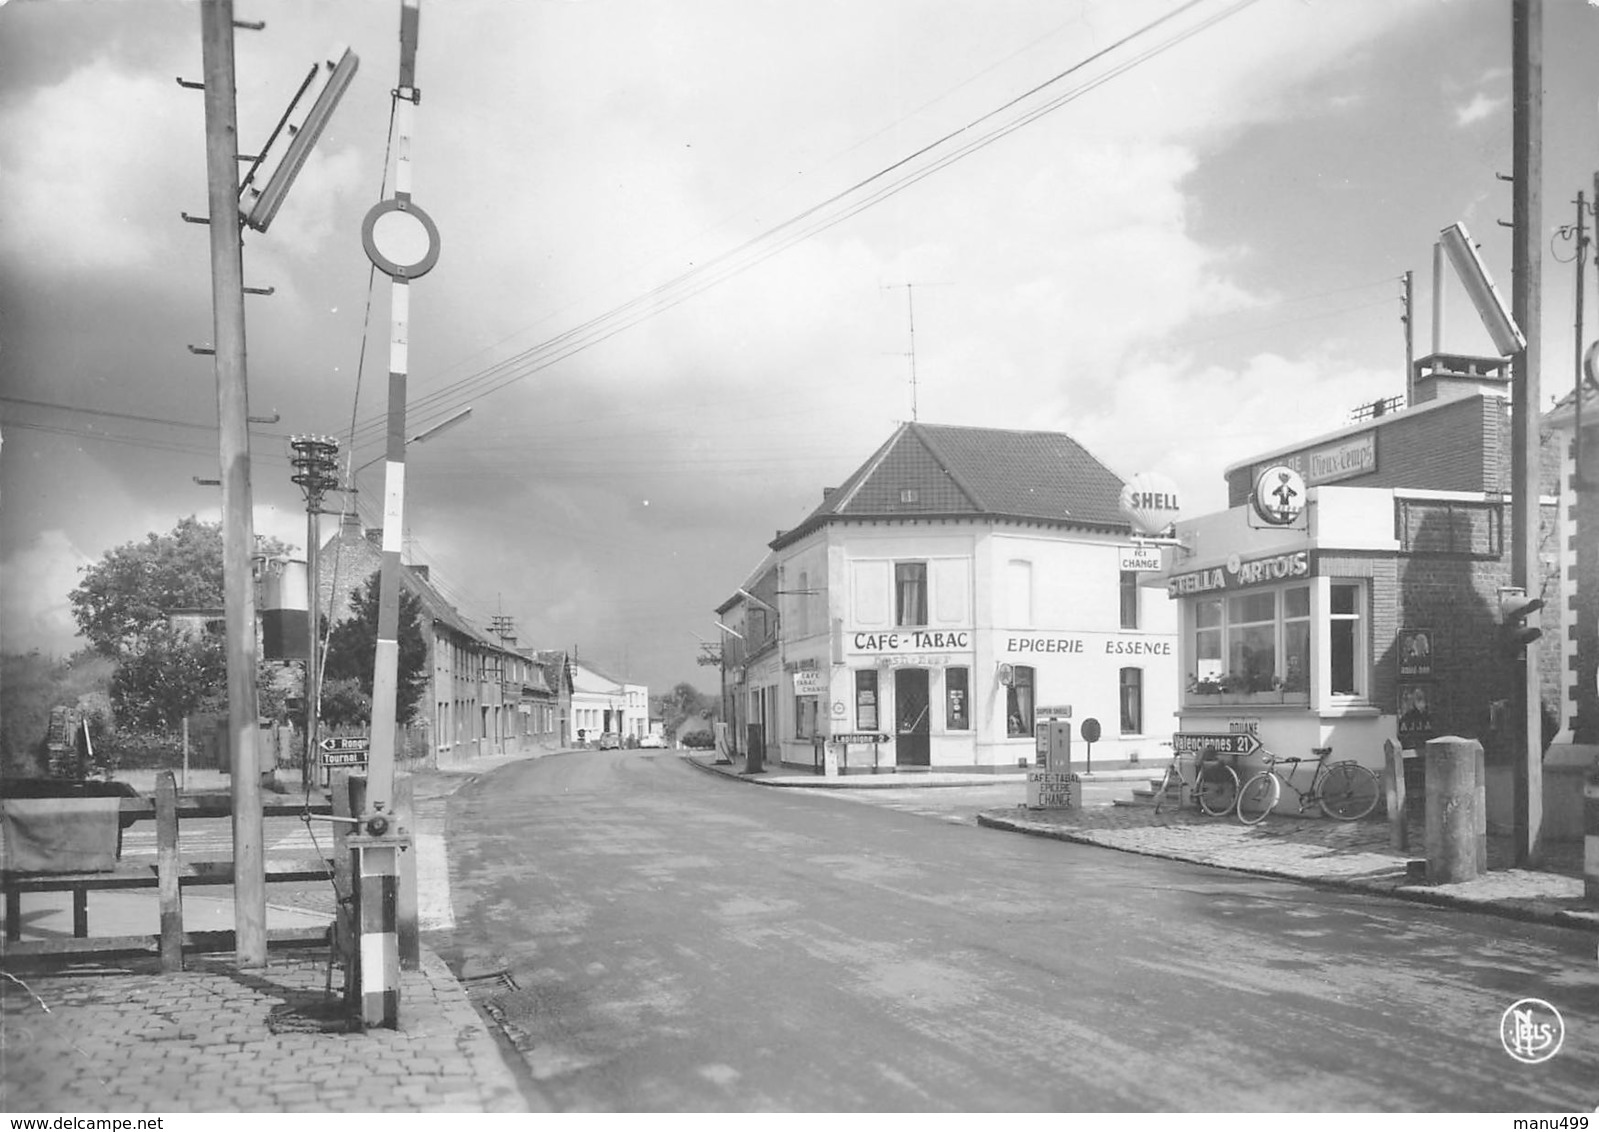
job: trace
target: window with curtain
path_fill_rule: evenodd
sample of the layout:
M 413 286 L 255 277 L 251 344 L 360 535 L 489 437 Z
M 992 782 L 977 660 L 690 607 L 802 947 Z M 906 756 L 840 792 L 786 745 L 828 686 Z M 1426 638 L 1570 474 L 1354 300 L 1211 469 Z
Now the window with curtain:
M 1122 734 L 1142 734 L 1142 682 L 1143 670 L 1134 666 L 1120 669 L 1119 679 L 1120 695 L 1120 729 Z
M 1291 586 L 1203 598 L 1193 603 L 1190 627 L 1194 668 L 1188 675 L 1189 694 L 1308 693 L 1312 637 L 1310 611 L 1310 586 Z
M 1120 624 L 1123 629 L 1139 629 L 1138 587 L 1137 583 L 1138 575 L 1135 571 L 1120 571 Z
M 895 562 L 896 625 L 903 627 L 918 627 L 927 625 L 927 562 Z
M 1032 736 L 1035 711 L 1035 671 L 1032 667 L 1017 665 L 1013 667 L 1012 683 L 1007 689 L 1007 735 L 1013 737 Z

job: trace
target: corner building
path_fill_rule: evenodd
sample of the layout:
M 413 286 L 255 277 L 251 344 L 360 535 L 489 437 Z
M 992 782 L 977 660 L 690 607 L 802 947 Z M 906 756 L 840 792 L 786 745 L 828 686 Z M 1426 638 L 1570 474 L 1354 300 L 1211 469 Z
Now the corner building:
M 1508 826 L 1510 820 L 1509 713 L 1498 705 L 1509 696 L 1518 668 L 1499 646 L 1499 593 L 1511 583 L 1510 386 L 1504 360 L 1436 354 L 1416 362 L 1414 405 L 1391 413 L 1374 406 L 1354 424 L 1227 468 L 1228 510 L 1177 522 L 1179 547 L 1167 550 L 1165 584 L 1180 617 L 1182 682 L 1178 731 L 1201 734 L 1252 731 L 1278 755 L 1309 757 L 1317 746 L 1381 771 L 1386 740 L 1414 751 L 1431 738 L 1450 734 L 1481 739 L 1487 755 L 1489 824 Z M 1559 445 L 1545 443 L 1540 494 L 1545 537 L 1531 590 L 1558 611 L 1564 582 L 1555 530 Z M 1564 625 L 1558 616 L 1545 616 L 1539 652 L 1550 735 L 1560 726 Z M 1265 474 L 1281 467 L 1299 474 L 1305 489 L 1302 510 L 1289 522 L 1273 523 L 1253 503 Z M 1310 774 L 1302 769 L 1294 785 L 1308 786 Z M 1260 766 L 1246 757 L 1241 777 Z
M 778 533 L 763 564 L 718 611 L 718 620 L 740 634 L 724 652 L 724 685 L 736 743 L 759 744 L 765 762 L 817 770 L 829 763 L 828 743 L 843 773 L 939 770 L 1011 771 L 1034 760 L 1036 723 L 1053 715 L 1071 719 L 1075 763 L 1099 768 L 1157 761 L 1171 730 L 1179 678 L 1175 610 L 1158 589 L 1140 588 L 1129 521 L 1118 510 L 1123 481 L 1064 434 L 908 423 L 901 427 L 797 527 Z M 1083 724 L 1095 719 L 1101 737 L 1090 747 L 1081 740 Z

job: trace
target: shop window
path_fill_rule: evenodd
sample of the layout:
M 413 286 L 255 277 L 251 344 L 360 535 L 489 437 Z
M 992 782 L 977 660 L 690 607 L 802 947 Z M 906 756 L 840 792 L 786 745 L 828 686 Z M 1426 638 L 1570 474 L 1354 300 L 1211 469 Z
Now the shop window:
M 1255 590 L 1223 597 L 1205 597 L 1192 604 L 1191 641 L 1195 668 L 1189 673 L 1187 691 L 1191 697 L 1222 694 L 1272 696 L 1286 693 L 1308 698 L 1311 642 L 1310 591 L 1308 585 L 1288 588 Z
M 1361 586 L 1357 583 L 1333 583 L 1330 588 L 1329 617 L 1330 660 L 1329 669 L 1329 693 L 1335 696 L 1357 696 L 1363 693 L 1361 677 L 1365 666 L 1359 662 L 1364 653 L 1361 610 Z
M 969 680 L 968 669 L 963 667 L 950 667 L 945 670 L 946 722 L 946 731 L 970 730 L 969 703 Z
M 1138 574 L 1133 571 L 1120 571 L 1120 624 L 1123 629 L 1139 629 L 1139 607 Z
M 818 696 L 795 696 L 795 738 L 803 740 L 813 739 L 817 733 L 816 721 L 817 717 Z
M 1142 683 L 1143 669 L 1130 667 L 1121 669 L 1119 676 L 1120 698 L 1120 729 L 1122 734 L 1142 734 Z
M 925 626 L 927 622 L 927 564 L 923 562 L 896 562 L 894 568 L 895 577 L 896 625 L 903 627 Z
M 879 727 L 878 694 L 878 672 L 874 669 L 866 669 L 855 672 L 857 729 L 861 732 L 876 732 Z
M 1007 735 L 1013 737 L 1031 737 L 1033 733 L 1033 723 L 1035 712 L 1035 671 L 1032 667 L 1016 665 L 1012 670 L 1012 682 L 1007 688 Z

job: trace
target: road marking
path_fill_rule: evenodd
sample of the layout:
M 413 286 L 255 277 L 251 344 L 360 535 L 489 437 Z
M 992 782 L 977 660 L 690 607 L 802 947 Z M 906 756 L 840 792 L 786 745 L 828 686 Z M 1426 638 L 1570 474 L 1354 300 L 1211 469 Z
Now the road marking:
M 417 832 L 415 836 L 419 926 L 420 930 L 453 930 L 455 926 L 449 882 L 447 849 L 443 835 L 436 833 Z

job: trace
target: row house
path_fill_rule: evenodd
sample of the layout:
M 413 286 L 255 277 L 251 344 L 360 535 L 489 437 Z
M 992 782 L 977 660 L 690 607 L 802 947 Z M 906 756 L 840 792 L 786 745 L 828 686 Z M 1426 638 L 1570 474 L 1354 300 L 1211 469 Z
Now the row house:
M 571 672 L 565 654 L 518 649 L 514 637 L 490 635 L 475 627 L 432 584 L 425 564 L 401 565 L 400 584 L 421 602 L 427 655 L 428 688 L 408 733 L 407 752 L 442 767 L 465 764 L 483 756 L 557 749 L 564 744 L 566 719 L 570 716 Z M 381 529 L 363 531 L 357 517 L 347 514 L 338 533 L 323 547 L 319 559 L 319 605 L 336 622 L 350 616 L 352 591 L 366 584 L 381 565 Z
M 905 423 L 797 527 L 777 533 L 765 560 L 716 611 L 722 630 L 724 709 L 734 745 L 768 763 L 856 772 L 1013 771 L 1034 761 L 1036 725 L 1051 717 L 1072 721 L 1079 756 L 1102 768 L 1158 760 L 1177 706 L 1176 612 L 1162 594 L 1139 585 L 1140 571 L 1149 567 L 1121 510 L 1122 480 L 1069 436 L 1057 433 Z

